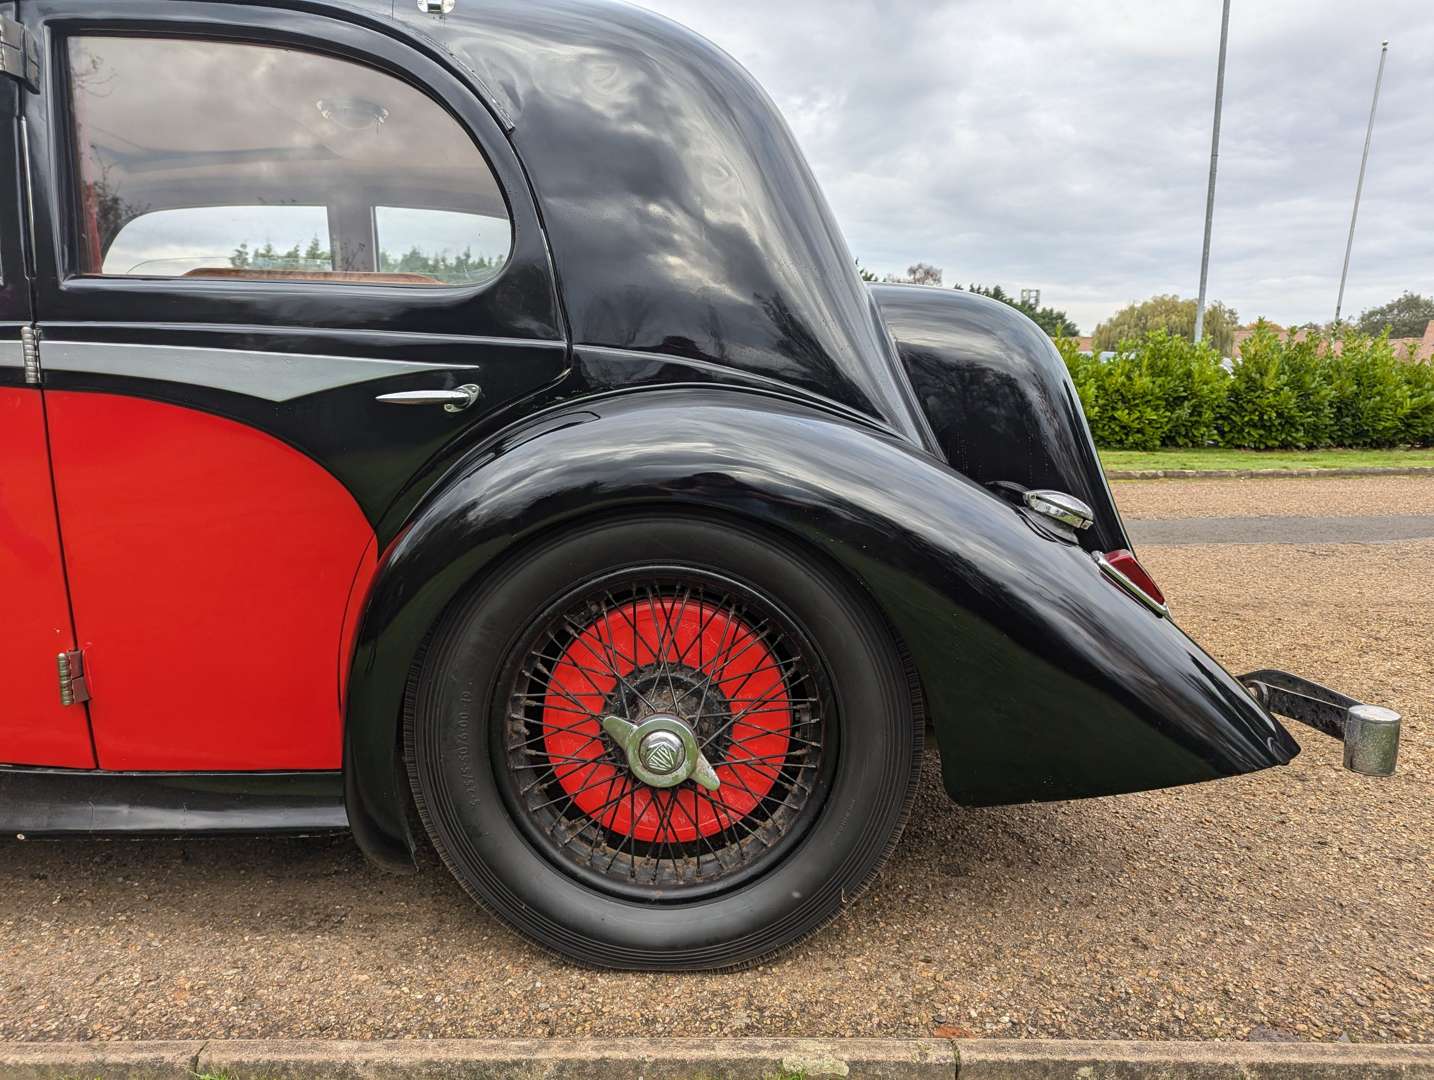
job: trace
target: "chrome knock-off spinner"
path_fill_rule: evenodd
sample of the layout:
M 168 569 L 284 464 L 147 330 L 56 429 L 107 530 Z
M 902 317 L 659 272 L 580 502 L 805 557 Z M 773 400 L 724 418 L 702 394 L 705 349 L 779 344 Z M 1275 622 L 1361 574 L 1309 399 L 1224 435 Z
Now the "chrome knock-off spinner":
M 720 782 L 712 767 L 703 754 L 694 733 L 684 720 L 669 714 L 656 714 L 636 724 L 616 715 L 606 715 L 602 721 L 603 729 L 626 755 L 629 767 L 636 778 L 650 786 L 660 788 L 675 787 L 689 778 L 702 787 L 714 791 L 719 790 Z

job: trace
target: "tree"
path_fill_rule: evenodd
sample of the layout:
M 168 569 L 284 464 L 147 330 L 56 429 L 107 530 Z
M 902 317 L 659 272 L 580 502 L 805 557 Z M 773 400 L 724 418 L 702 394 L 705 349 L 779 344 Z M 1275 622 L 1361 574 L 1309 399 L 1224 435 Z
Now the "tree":
M 379 251 L 377 271 L 421 274 L 451 284 L 466 284 L 492 276 L 505 263 L 502 256 L 475 256 L 470 247 L 455 255 L 446 251 L 430 254 L 414 246 L 405 252 L 397 254 L 384 250 Z M 286 251 L 277 251 L 269 241 L 261 248 L 252 251 L 247 241 L 241 243 L 230 257 L 230 265 L 236 268 L 262 270 L 326 270 L 332 265 L 332 254 L 315 236 L 303 250 L 297 243 Z
M 1093 344 L 1097 352 L 1116 350 L 1122 341 L 1143 337 L 1153 330 L 1164 329 L 1172 336 L 1193 337 L 1197 303 L 1194 299 L 1184 300 L 1175 295 L 1158 295 L 1146 301 L 1129 305 L 1096 327 Z M 1217 302 L 1207 305 L 1204 329 L 1207 341 L 1225 356 L 1233 355 L 1238 316 L 1234 310 Z
M 1007 304 L 1019 310 L 1033 321 L 1052 338 L 1075 337 L 1079 332 L 1077 325 L 1069 318 L 1067 312 L 1049 307 L 1038 308 L 1033 304 L 1022 302 L 1011 296 L 999 285 L 988 287 L 972 283 L 969 287 L 969 291 Z
M 1358 318 L 1357 327 L 1362 333 L 1372 336 L 1379 336 L 1388 326 L 1390 338 L 1422 337 L 1430 321 L 1434 321 L 1434 299 L 1407 290 L 1403 295 L 1381 306 L 1367 310 Z
M 304 253 L 303 259 L 310 269 L 319 269 L 326 263 L 332 263 L 332 254 L 320 244 L 319 238 L 315 235 L 311 239 L 310 243 Z
M 936 286 L 942 286 L 944 274 L 943 269 L 920 261 L 910 266 L 904 275 L 888 274 L 885 280 L 890 283 L 899 283 Z
M 872 283 L 879 281 L 878 275 L 862 266 L 858 258 L 855 262 L 857 273 L 863 282 Z
M 385 250 L 379 252 L 379 269 L 384 272 L 413 273 L 424 275 L 451 284 L 463 284 L 492 276 L 503 265 L 504 259 L 499 257 L 474 256 L 470 247 L 455 256 L 445 251 L 434 254 L 426 253 L 415 245 L 406 252 L 395 254 Z

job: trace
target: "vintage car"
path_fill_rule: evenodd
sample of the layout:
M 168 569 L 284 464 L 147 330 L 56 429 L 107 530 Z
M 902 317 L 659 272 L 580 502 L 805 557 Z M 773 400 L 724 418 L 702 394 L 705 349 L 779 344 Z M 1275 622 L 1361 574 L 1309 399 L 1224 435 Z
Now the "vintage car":
M 855 902 L 890 853 L 909 811 L 929 726 L 950 797 L 969 806 L 1096 796 L 1225 777 L 1287 763 L 1299 750 L 1274 711 L 1345 738 L 1348 766 L 1373 775 L 1393 770 L 1399 717 L 1273 670 L 1234 678 L 1179 630 L 1128 541 L 1063 364 L 1048 339 L 1012 307 L 954 290 L 864 284 L 796 143 L 766 96 L 729 56 L 662 17 L 604 0 L 27 1 L 3 5 L 0 102 L 10 120 L 0 166 L 0 571 L 8 604 L 0 628 L 0 830 L 26 838 L 345 831 L 382 867 L 411 870 L 421 834 L 474 897 L 539 944 L 591 965 L 711 969 L 755 961 L 814 932 Z

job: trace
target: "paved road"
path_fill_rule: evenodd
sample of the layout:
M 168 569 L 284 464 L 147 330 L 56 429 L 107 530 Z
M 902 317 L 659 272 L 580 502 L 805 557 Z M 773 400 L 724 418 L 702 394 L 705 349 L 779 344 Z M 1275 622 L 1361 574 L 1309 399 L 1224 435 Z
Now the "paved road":
M 1344 773 L 1335 741 L 1299 732 L 1304 751 L 1289 767 L 1218 783 L 1076 803 L 964 810 L 944 799 L 933 754 L 905 837 L 884 879 L 836 925 L 787 957 L 747 972 L 711 976 L 625 975 L 579 970 L 538 952 L 474 907 L 432 859 L 412 878 L 378 874 L 345 839 L 52 844 L 0 842 L 0 1039 L 248 1037 L 393 1037 L 755 1035 L 979 1036 L 1434 1041 L 1434 736 L 1434 683 L 1430 667 L 1434 590 L 1409 585 L 1434 579 L 1434 540 L 1394 540 L 1372 546 L 1322 542 L 1254 548 L 1235 561 L 1221 544 L 1163 546 L 1146 539 L 1140 554 L 1173 601 L 1181 626 L 1234 671 L 1280 665 L 1406 713 L 1400 774 L 1379 782 Z M 1434 512 L 1434 479 L 1119 483 L 1115 491 L 1130 524 L 1197 513 L 1225 519 L 1276 513 L 1360 517 Z
M 1138 545 L 1249 544 L 1368 544 L 1434 538 L 1434 515 L 1342 516 L 1318 517 L 1264 515 L 1245 517 L 1240 516 L 1133 520 L 1126 522 L 1132 541 Z

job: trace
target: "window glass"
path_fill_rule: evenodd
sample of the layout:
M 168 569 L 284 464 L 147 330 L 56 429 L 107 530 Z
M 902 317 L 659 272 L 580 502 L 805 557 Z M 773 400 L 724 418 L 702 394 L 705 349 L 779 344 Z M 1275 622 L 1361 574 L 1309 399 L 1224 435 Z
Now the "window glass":
M 504 198 L 484 158 L 465 130 L 439 104 L 400 79 L 348 61 L 302 51 L 254 44 L 129 36 L 91 36 L 70 39 L 69 56 L 76 144 L 81 271 L 112 276 L 187 276 L 444 286 L 476 284 L 495 276 L 510 252 L 512 234 Z
M 103 275 L 179 276 L 200 269 L 233 268 L 334 271 L 326 208 L 307 206 L 236 206 L 173 209 L 143 213 L 124 224 L 104 253 Z
M 380 269 L 391 272 L 423 273 L 449 284 L 469 284 L 493 276 L 506 258 L 511 232 L 507 219 L 459 212 L 391 207 L 378 207 L 375 214 L 376 232 L 380 253 Z

